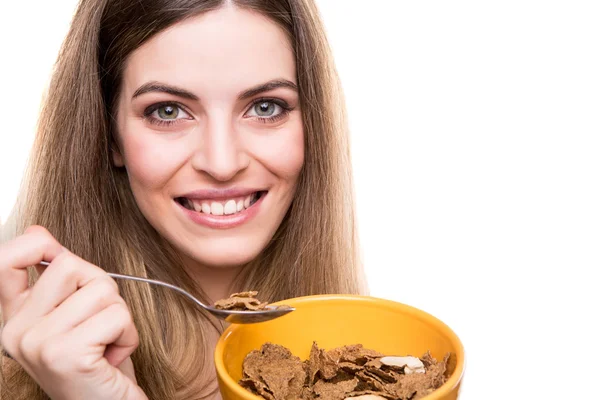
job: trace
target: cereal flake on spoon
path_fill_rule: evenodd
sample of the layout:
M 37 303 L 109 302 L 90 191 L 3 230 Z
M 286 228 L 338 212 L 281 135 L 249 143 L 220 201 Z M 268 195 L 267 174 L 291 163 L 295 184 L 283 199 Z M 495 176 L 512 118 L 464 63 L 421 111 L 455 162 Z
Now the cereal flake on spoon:
M 216 309 L 233 311 L 258 311 L 270 309 L 285 309 L 290 307 L 283 305 L 275 306 L 271 305 L 267 302 L 263 302 L 257 299 L 258 291 L 245 291 L 247 292 L 233 293 L 229 298 L 220 300 L 215 302 L 214 306 Z

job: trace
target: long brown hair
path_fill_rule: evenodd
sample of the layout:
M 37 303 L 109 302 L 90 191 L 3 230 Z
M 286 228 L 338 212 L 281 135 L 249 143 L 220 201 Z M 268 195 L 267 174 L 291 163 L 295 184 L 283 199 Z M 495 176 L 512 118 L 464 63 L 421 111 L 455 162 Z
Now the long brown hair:
M 176 252 L 143 217 L 132 195 L 125 170 L 111 165 L 111 148 L 114 144 L 114 127 L 111 116 L 118 96 L 124 63 L 130 53 L 155 34 L 184 19 L 221 7 L 226 0 L 81 0 L 58 58 L 42 112 L 29 166 L 20 198 L 19 233 L 32 223 L 44 226 L 66 247 L 79 256 L 110 271 L 168 280 L 202 297 L 201 291 L 191 283 Z M 257 258 L 242 269 L 236 289 L 259 289 L 262 298 L 271 301 L 306 295 L 330 293 L 364 293 L 355 228 L 350 154 L 342 94 L 322 23 L 313 0 L 230 0 L 234 5 L 264 14 L 279 25 L 289 36 L 295 53 L 305 137 L 305 163 L 300 175 L 296 197 L 272 241 Z M 216 390 L 216 382 L 207 382 L 205 376 L 212 370 L 211 349 L 204 339 L 221 326 L 174 293 L 144 285 L 120 283 L 122 295 L 130 307 L 140 338 L 140 346 L 132 356 L 138 382 L 150 399 L 163 400 L 205 396 Z M 5 376 L 0 393 L 1 398 L 43 399 L 47 397 L 16 364 Z M 197 343 L 198 351 L 189 352 L 189 343 Z

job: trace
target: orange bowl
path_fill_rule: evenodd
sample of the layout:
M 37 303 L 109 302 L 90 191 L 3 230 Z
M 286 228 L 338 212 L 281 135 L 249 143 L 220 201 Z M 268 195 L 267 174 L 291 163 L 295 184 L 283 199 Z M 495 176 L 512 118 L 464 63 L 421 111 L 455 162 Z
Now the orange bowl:
M 274 304 L 284 304 L 297 308 L 294 312 L 274 320 L 257 324 L 231 325 L 219 339 L 215 352 L 215 361 L 220 390 L 224 400 L 257 400 L 261 399 L 236 383 L 242 378 L 242 364 L 245 357 L 250 351 L 259 349 L 266 341 L 288 347 L 293 354 L 305 361 L 308 357 L 314 340 L 322 348 L 329 349 L 346 345 L 359 344 L 384 354 L 399 356 L 407 355 L 420 356 L 428 350 L 435 359 L 441 360 L 448 351 L 456 355 L 456 367 L 444 385 L 423 399 L 430 400 L 457 400 L 464 371 L 464 349 L 458 337 L 446 324 L 429 314 L 413 307 L 392 301 L 363 296 L 343 295 L 323 295 L 290 299 Z

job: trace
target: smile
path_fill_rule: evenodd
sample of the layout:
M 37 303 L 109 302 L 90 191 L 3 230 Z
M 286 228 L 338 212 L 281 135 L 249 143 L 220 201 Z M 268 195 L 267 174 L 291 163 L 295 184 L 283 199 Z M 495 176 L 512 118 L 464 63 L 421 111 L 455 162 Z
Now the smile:
M 207 200 L 197 199 L 192 199 L 185 197 L 179 197 L 174 200 L 188 210 L 200 213 L 217 216 L 230 215 L 234 215 L 240 213 L 253 206 L 266 192 L 264 191 L 259 191 L 243 197 L 236 197 L 222 200 L 214 199 Z
M 228 189 L 230 190 L 200 190 L 188 193 L 174 198 L 174 202 L 186 218 L 193 223 L 214 229 L 228 229 L 240 226 L 253 219 L 260 214 L 261 206 L 268 194 L 267 190 Z

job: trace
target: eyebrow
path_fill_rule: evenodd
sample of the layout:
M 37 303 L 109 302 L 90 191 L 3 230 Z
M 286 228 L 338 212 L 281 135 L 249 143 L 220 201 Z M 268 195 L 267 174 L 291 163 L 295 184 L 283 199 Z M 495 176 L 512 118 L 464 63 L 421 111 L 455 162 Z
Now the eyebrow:
M 158 92 L 170 94 L 175 96 L 192 100 L 198 100 L 198 97 L 192 93 L 184 89 L 154 81 L 145 83 L 136 90 L 131 98 L 133 99 L 147 93 L 154 92 Z
M 132 100 L 146 93 L 157 92 L 170 94 L 175 96 L 192 100 L 199 100 L 199 97 L 189 91 L 172 85 L 169 85 L 155 81 L 151 81 L 143 84 L 133 93 Z M 297 85 L 290 81 L 285 79 L 275 79 L 251 88 L 243 92 L 239 95 L 239 99 L 246 99 L 261 93 L 284 87 L 291 89 L 297 92 L 298 88 Z
M 261 93 L 273 90 L 279 88 L 288 88 L 293 90 L 297 92 L 298 90 L 297 85 L 290 81 L 285 79 L 276 79 L 256 86 L 247 90 L 240 94 L 239 99 L 246 99 L 254 96 Z

